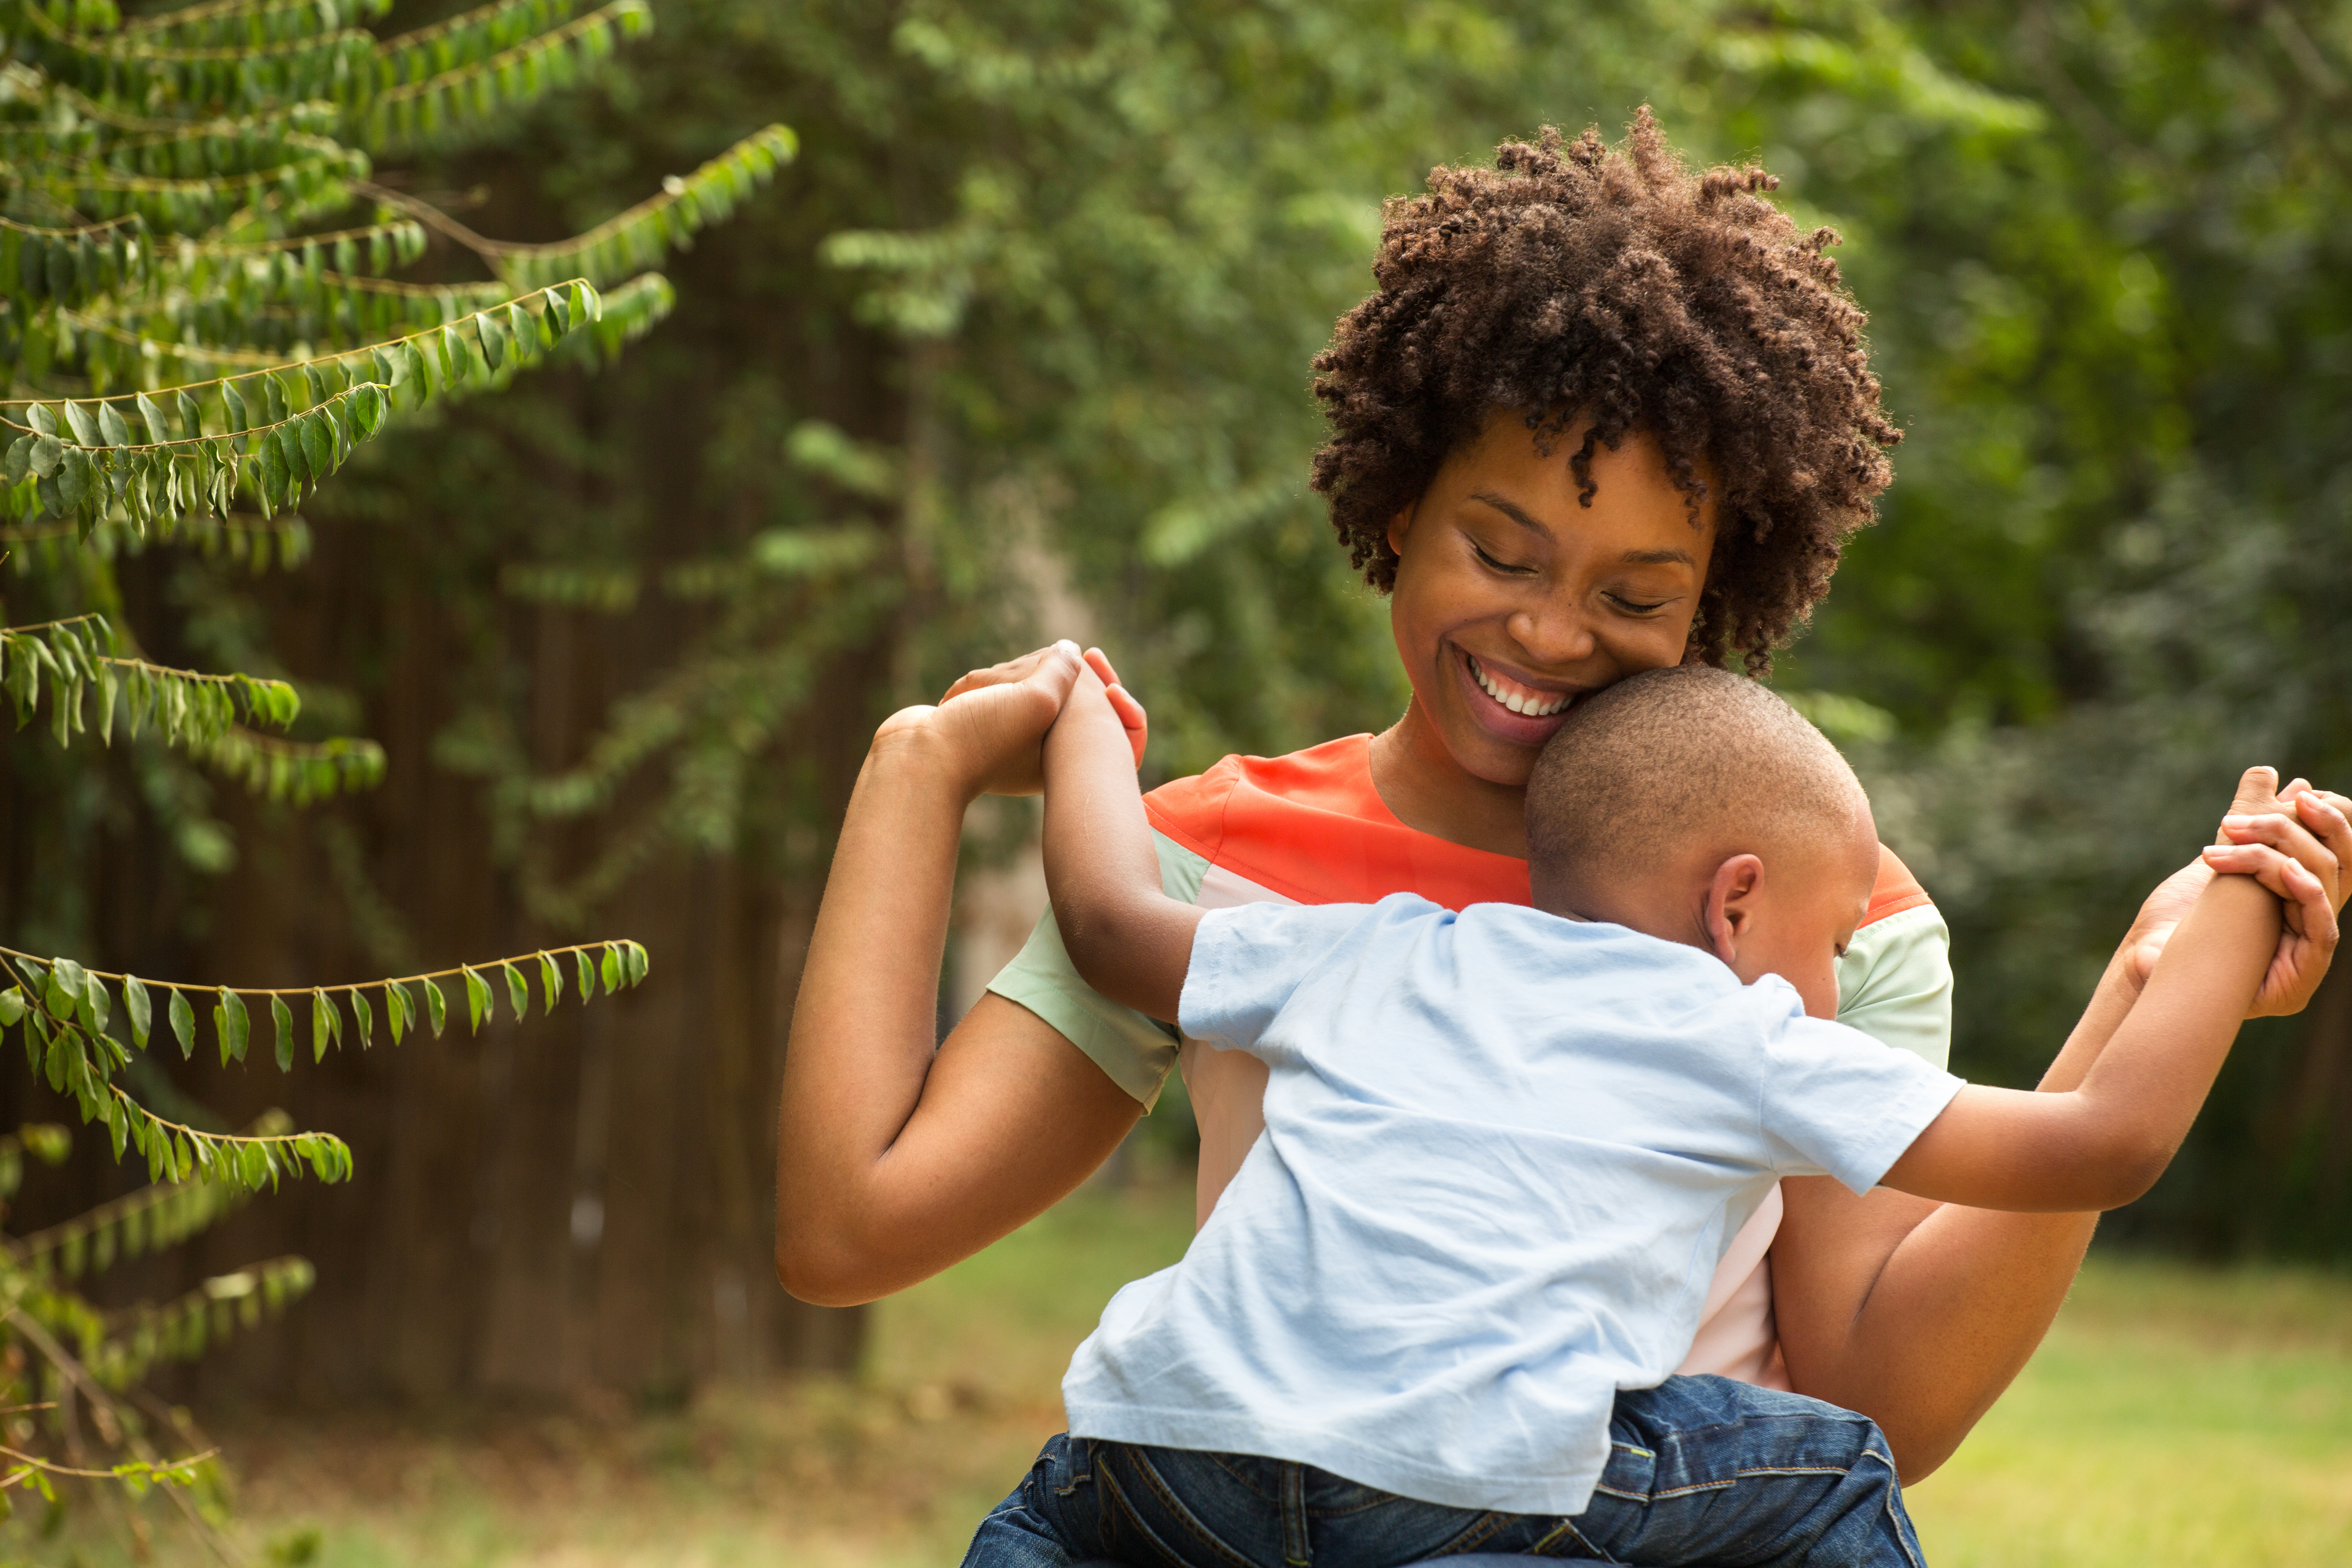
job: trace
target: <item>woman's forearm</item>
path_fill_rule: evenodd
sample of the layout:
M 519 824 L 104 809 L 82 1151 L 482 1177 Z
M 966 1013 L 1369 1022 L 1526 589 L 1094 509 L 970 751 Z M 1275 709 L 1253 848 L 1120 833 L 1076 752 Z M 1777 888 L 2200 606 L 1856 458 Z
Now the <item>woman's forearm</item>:
M 803 1295 L 842 1272 L 840 1260 L 825 1256 L 874 1202 L 872 1177 L 922 1097 L 936 1043 L 937 989 L 966 798 L 929 732 L 914 729 L 878 741 L 862 768 L 847 810 L 803 963 L 783 1068 L 778 1154 L 778 1267 L 787 1289 Z

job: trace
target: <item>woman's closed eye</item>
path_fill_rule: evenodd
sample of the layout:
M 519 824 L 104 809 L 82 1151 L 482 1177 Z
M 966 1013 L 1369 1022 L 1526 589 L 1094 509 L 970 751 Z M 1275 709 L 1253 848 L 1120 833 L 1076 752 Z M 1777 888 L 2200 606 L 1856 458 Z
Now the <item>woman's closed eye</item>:
M 1538 569 L 1533 566 L 1507 563 L 1497 558 L 1475 540 L 1471 540 L 1471 546 L 1478 561 L 1488 569 L 1509 575 L 1523 577 L 1536 575 Z
M 1612 592 L 1605 595 L 1612 603 L 1627 613 L 1638 616 L 1651 616 L 1661 611 L 1673 602 L 1671 598 L 1647 602 Z

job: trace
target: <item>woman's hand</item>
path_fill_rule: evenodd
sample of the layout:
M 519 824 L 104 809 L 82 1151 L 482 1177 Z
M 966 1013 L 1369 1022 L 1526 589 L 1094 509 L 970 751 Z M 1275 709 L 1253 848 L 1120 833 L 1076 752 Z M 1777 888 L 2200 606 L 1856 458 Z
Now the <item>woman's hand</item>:
M 969 797 L 981 794 L 1034 795 L 1043 789 L 1043 740 L 1070 693 L 1083 662 L 1102 679 L 1139 765 L 1148 731 L 1146 710 L 1121 684 L 1107 657 L 1098 648 L 1081 651 L 1067 639 L 998 665 L 968 672 L 950 688 L 939 705 L 909 707 L 889 717 L 877 731 L 875 748 L 906 744 L 936 744 Z
M 2272 797 L 2270 769 L 2254 769 L 2248 773 L 2214 845 L 2162 883 L 2148 897 L 2125 942 L 2126 973 L 2134 994 L 2144 984 L 2166 942 L 2216 873 L 2253 873 L 2285 903 L 2286 930 L 2248 1016 L 2287 1016 L 2304 1008 L 2327 971 L 2338 937 L 2337 913 L 2347 899 L 2346 868 L 2352 866 L 2352 801 L 2297 779 Z

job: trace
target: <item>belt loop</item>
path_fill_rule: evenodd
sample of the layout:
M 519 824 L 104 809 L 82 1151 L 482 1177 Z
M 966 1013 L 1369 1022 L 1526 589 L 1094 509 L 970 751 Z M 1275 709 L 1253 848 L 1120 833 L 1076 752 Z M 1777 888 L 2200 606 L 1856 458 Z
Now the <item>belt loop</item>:
M 1304 1467 L 1296 1463 L 1285 1463 L 1281 1471 L 1281 1506 L 1283 1521 L 1285 1560 L 1287 1568 L 1310 1568 L 1311 1558 L 1304 1490 Z

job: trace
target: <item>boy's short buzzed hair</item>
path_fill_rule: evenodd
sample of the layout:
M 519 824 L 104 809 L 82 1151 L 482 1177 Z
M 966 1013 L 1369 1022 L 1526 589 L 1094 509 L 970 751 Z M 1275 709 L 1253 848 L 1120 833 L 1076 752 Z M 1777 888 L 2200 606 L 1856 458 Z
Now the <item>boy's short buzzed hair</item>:
M 1663 862 L 1696 837 L 1718 837 L 1735 852 L 1758 849 L 1759 830 L 1778 841 L 1829 840 L 1851 829 L 1864 794 L 1846 762 L 1818 730 L 1767 688 L 1745 677 L 1706 666 L 1680 666 L 1639 673 L 1580 700 L 1538 758 L 1526 792 L 1526 824 L 1536 901 L 1555 913 L 1563 898 L 1662 869 Z
M 1719 532 L 1688 647 L 1692 659 L 1719 665 L 1735 650 L 1757 674 L 1824 594 L 1846 537 L 1869 521 L 1892 472 L 1884 452 L 1901 434 L 1883 411 L 1863 335 L 1864 319 L 1824 251 L 1838 237 L 1826 227 L 1805 233 L 1763 195 L 1779 183 L 1759 168 L 1686 168 L 1644 107 L 1621 146 L 1606 146 L 1593 129 L 1571 142 L 1548 126 L 1534 142 L 1502 144 L 1494 167 L 1438 166 L 1425 194 L 1388 203 L 1371 294 L 1342 318 L 1316 365 L 1315 391 L 1331 427 L 1313 470 L 1341 542 L 1375 589 L 1392 587 L 1399 559 L 1386 538 L 1392 516 L 1420 498 L 1450 452 L 1476 437 L 1498 408 L 1522 411 L 1539 442 L 1556 440 L 1580 415 L 1594 423 L 1569 460 L 1590 505 L 1593 453 L 1638 428 L 1655 437 L 1694 514 L 1713 491 Z

